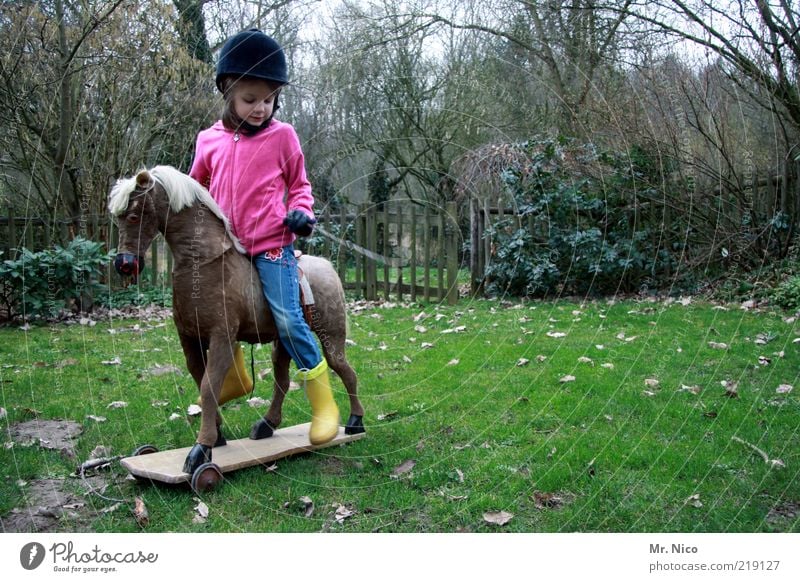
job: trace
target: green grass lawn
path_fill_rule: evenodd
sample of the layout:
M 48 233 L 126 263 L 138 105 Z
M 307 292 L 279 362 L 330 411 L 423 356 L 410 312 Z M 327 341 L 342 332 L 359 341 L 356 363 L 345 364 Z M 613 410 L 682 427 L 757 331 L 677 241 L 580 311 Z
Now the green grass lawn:
M 651 302 L 532 303 L 519 305 L 464 300 L 455 307 L 352 304 L 349 358 L 358 373 L 368 435 L 360 441 L 279 461 L 276 467 L 246 469 L 230 474 L 221 487 L 203 496 L 209 517 L 196 523 L 198 501 L 189 488 L 135 483 L 117 463 L 104 475 L 108 485 L 101 495 L 85 495 L 83 510 L 61 519 L 61 531 L 134 532 L 140 529 L 129 510 L 138 495 L 149 509 L 148 531 L 211 532 L 453 532 L 457 531 L 570 532 L 725 532 L 800 531 L 800 380 L 800 328 L 785 313 L 716 307 L 707 303 Z M 142 318 L 103 320 L 92 326 L 79 324 L 0 329 L 0 382 L 6 434 L 0 453 L 0 517 L 30 502 L 30 484 L 39 479 L 64 479 L 66 488 L 81 489 L 74 470 L 99 445 L 111 448 L 111 454 L 126 454 L 146 442 L 162 449 L 192 445 L 200 422 L 187 420 L 185 413 L 198 394 L 186 370 L 172 321 Z M 11 444 L 8 427 L 32 418 L 77 420 L 83 427 L 73 458 L 33 445 Z M 227 438 L 247 436 L 250 426 L 265 409 L 230 402 L 224 409 Z M 283 427 L 309 421 L 311 412 L 300 390 L 287 396 Z M 257 371 L 268 370 L 269 349 L 261 346 L 254 351 Z M 503 527 L 488 522 L 484 514 L 503 511 L 513 515 Z M 349 411 L 346 396 L 338 380 L 334 386 L 344 419 Z M 256 396 L 270 398 L 270 375 L 257 382 Z M 124 408 L 107 407 L 117 401 L 128 403 Z M 314 502 L 309 512 L 301 496 Z

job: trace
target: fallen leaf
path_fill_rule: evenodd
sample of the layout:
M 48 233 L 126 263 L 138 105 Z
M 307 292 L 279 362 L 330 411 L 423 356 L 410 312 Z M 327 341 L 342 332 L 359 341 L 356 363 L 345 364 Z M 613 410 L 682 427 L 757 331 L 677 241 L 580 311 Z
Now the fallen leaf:
M 303 512 L 305 517 L 311 517 L 314 511 L 314 504 L 311 498 L 307 496 L 299 496 L 299 501 L 302 505 Z
M 770 332 L 766 333 L 758 333 L 754 342 L 757 345 L 765 345 L 769 343 L 778 337 L 778 334 L 773 333 Z
M 429 349 L 434 347 L 434 344 L 427 342 L 423 342 L 420 346 L 421 349 Z
M 522 367 L 528 365 L 531 361 L 525 358 L 519 358 L 516 363 L 517 368 L 518 367 Z
M 180 414 L 176 413 L 172 413 L 169 418 L 168 420 L 173 421 L 183 418 L 182 417 Z
M 107 408 L 114 409 L 124 408 L 128 406 L 128 403 L 124 401 L 113 401 L 107 405 Z
M 578 358 L 578 362 L 581 363 L 585 363 L 589 364 L 594 365 L 594 363 L 592 359 L 584 356 Z
M 682 384 L 679 390 L 680 391 L 686 391 L 696 395 L 700 393 L 702 391 L 701 390 L 700 386 L 696 385 L 690 386 L 684 385 Z
M 725 395 L 730 398 L 738 398 L 738 383 L 730 381 L 724 380 L 721 383 L 725 389 Z
M 614 369 L 614 364 L 612 363 L 605 363 L 601 364 L 602 369 L 603 368 L 610 369 Z
M 532 494 L 534 502 L 534 506 L 538 509 L 559 509 L 564 503 L 564 498 L 560 495 L 554 493 L 535 491 Z
M 416 460 L 410 459 L 405 461 L 396 467 L 392 472 L 390 476 L 393 478 L 396 478 L 411 471 L 416 464 Z
M 483 518 L 485 522 L 492 525 L 503 526 L 509 523 L 513 519 L 514 515 L 508 512 L 502 511 L 496 512 L 487 512 L 483 514 Z
M 572 382 L 576 380 L 576 377 L 572 375 L 565 375 L 559 379 L 559 382 L 563 383 Z
M 101 364 L 106 365 L 121 365 L 121 361 L 118 356 L 117 358 L 116 356 L 111 360 L 105 360 L 101 361 Z
M 645 390 L 641 393 L 644 395 L 649 397 L 653 397 L 656 396 L 656 393 L 648 390 Z
M 644 380 L 645 385 L 651 388 L 658 388 L 660 383 L 659 380 L 652 378 L 648 378 Z
M 133 512 L 134 517 L 138 525 L 143 528 L 147 526 L 149 522 L 149 513 L 141 497 L 136 497 Z
M 696 508 L 699 508 L 703 507 L 703 504 L 700 500 L 700 494 L 694 494 L 687 498 L 686 503 Z
M 441 334 L 460 333 L 466 330 L 466 326 L 461 325 L 451 329 L 447 329 L 443 330 L 440 332 Z
M 76 365 L 80 363 L 77 359 L 72 358 L 68 358 L 68 359 L 63 360 L 55 365 L 55 368 L 63 368 L 67 366 Z
M 545 333 L 548 337 L 555 338 L 561 338 L 566 337 L 567 334 L 563 332 L 549 331 Z
M 543 355 L 539 354 L 541 355 L 537 355 L 536 358 L 537 362 L 541 363 L 545 361 L 547 358 L 547 356 Z
M 404 355 L 403 358 L 402 357 L 404 363 L 412 363 L 412 359 L 407 356 Z
M 418 333 L 425 333 L 429 330 L 427 328 L 421 325 L 418 325 L 414 327 L 414 330 Z
M 461 360 L 457 359 L 452 359 L 445 365 L 448 366 L 454 366 L 459 364 Z
M 193 499 L 199 503 L 194 507 L 195 515 L 193 519 L 193 523 L 204 523 L 207 519 L 209 515 L 209 509 L 207 505 L 203 502 L 197 498 Z
M 171 365 L 167 365 L 163 366 L 157 364 L 151 368 L 147 370 L 147 373 L 151 375 L 156 377 L 164 375 L 173 373 L 181 375 L 182 374 L 182 370 L 175 366 Z
M 344 505 L 338 504 L 334 513 L 334 518 L 337 523 L 343 524 L 344 520 L 351 518 L 356 512 L 352 509 Z
M 709 343 L 708 341 L 708 346 L 713 349 L 717 349 L 724 350 L 728 349 L 729 346 L 725 343 L 716 342 L 710 341 Z
M 101 445 L 98 445 L 90 452 L 89 459 L 99 459 L 111 456 L 112 448 Z

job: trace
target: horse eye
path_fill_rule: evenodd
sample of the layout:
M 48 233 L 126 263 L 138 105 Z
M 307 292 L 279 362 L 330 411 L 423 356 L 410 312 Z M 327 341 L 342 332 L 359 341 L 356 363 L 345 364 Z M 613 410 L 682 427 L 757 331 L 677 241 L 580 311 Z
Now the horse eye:
M 126 221 L 130 224 L 138 224 L 140 221 L 140 217 L 136 214 L 130 214 L 126 217 Z

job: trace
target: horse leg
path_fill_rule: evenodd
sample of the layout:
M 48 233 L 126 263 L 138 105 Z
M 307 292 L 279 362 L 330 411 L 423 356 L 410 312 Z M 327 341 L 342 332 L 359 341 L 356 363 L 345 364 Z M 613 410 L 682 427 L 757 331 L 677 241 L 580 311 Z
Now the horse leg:
M 224 378 L 233 360 L 234 347 L 230 339 L 225 336 L 211 338 L 208 351 L 208 362 L 200 384 L 201 406 L 201 424 L 196 443 L 187 456 L 183 468 L 184 472 L 191 474 L 201 465 L 211 461 L 212 455 L 211 451 L 217 440 L 219 433 L 217 428 L 221 421 L 218 407 L 218 403 Z
M 251 429 L 250 438 L 256 440 L 272 436 L 273 432 L 280 424 L 282 420 L 282 406 L 290 383 L 289 370 L 291 357 L 280 341 L 276 340 L 273 345 L 272 358 L 274 379 L 273 394 L 269 409 L 264 417 L 255 423 Z
M 365 432 L 363 421 L 364 410 L 358 397 L 357 392 L 357 375 L 346 359 L 344 348 L 345 346 L 343 338 L 341 342 L 336 342 L 336 346 L 327 347 L 327 343 L 323 344 L 323 352 L 330 368 L 337 374 L 344 384 L 349 397 L 350 409 L 350 415 L 345 426 L 345 434 L 359 434 Z
M 184 354 L 186 359 L 187 367 L 197 386 L 199 392 L 204 374 L 206 369 L 206 354 L 207 346 L 201 339 L 188 337 L 189 336 L 179 335 L 180 340 Z M 226 444 L 226 440 L 221 430 L 221 415 L 217 413 L 216 421 L 217 431 L 217 438 L 213 446 L 222 446 Z

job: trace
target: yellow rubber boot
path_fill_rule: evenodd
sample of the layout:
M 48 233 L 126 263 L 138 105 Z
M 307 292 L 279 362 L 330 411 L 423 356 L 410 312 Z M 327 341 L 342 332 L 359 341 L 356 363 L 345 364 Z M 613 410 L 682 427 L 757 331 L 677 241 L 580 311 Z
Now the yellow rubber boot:
M 226 374 L 223 384 L 219 401 L 219 406 L 233 399 L 241 397 L 251 393 L 254 387 L 253 381 L 245 367 L 243 351 L 238 343 L 235 346 L 233 362 Z M 196 403 L 200 406 L 200 398 Z
M 300 380 L 305 383 L 306 394 L 312 407 L 312 419 L 309 434 L 309 439 L 312 445 L 319 445 L 329 442 L 337 435 L 339 426 L 339 411 L 332 394 L 327 364 L 324 358 L 321 363 L 311 370 L 299 374 Z

